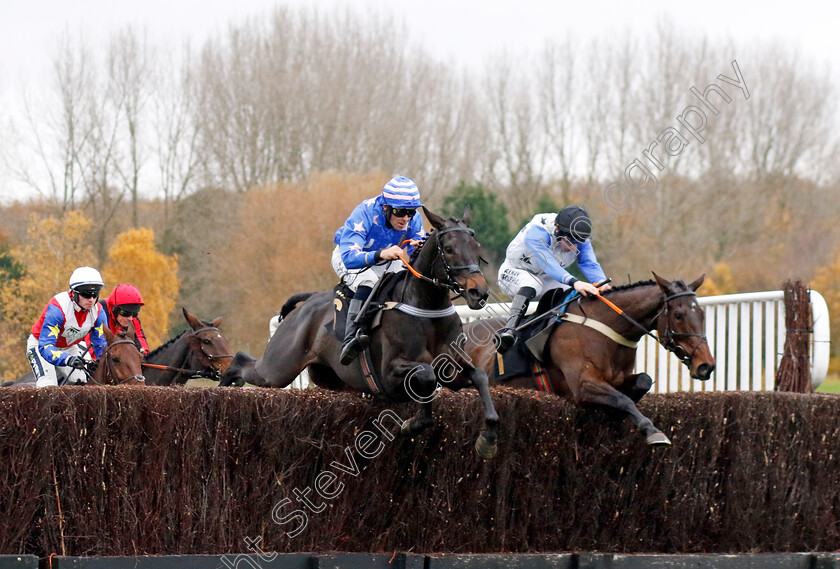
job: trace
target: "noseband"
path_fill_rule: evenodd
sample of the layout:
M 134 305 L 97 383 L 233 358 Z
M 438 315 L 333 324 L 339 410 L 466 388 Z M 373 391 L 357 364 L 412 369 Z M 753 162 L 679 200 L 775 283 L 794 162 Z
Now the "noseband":
M 211 364 L 217 359 L 229 358 L 233 358 L 235 354 L 211 354 L 206 351 L 200 337 L 198 336 L 199 332 L 208 331 L 215 331 L 220 333 L 218 329 L 214 326 L 206 326 L 193 331 L 193 335 L 199 340 L 199 348 L 204 357 L 205 357 L 209 360 Z M 214 370 L 217 375 L 219 370 Z

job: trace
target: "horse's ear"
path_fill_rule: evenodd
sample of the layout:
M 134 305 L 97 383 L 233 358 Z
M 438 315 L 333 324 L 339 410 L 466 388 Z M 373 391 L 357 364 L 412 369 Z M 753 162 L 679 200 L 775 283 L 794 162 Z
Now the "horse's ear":
M 700 288 L 704 282 L 705 277 L 705 273 L 704 273 L 697 279 L 688 285 L 690 289 L 696 292 L 698 288 Z
M 471 210 L 470 206 L 466 206 L 462 218 L 462 220 L 468 228 L 471 224 Z
M 193 330 L 196 330 L 202 327 L 201 323 L 194 315 L 189 312 L 183 307 L 182 308 L 183 313 L 186 320 Z
M 133 322 L 133 319 L 131 319 L 125 331 L 125 335 L 128 336 L 136 336 L 136 329 Z
M 210 322 L 212 326 L 218 328 L 221 324 L 223 320 L 223 316 L 222 318 L 221 316 L 216 318 Z
M 439 230 L 443 228 L 445 224 L 445 220 L 433 213 L 424 206 L 421 207 L 426 217 L 435 229 Z
M 103 333 L 107 343 L 110 344 L 114 341 L 115 337 L 113 333 L 111 331 L 107 326 L 103 326 Z
M 657 284 L 662 292 L 667 292 L 667 288 L 672 283 L 661 277 L 652 271 L 652 273 Z

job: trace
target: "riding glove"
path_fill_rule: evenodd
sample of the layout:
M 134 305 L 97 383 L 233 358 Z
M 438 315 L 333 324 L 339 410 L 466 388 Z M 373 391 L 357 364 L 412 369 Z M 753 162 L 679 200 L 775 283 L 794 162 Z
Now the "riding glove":
M 71 367 L 75 369 L 81 369 L 85 368 L 85 361 L 81 357 L 73 355 L 67 358 L 65 365 Z

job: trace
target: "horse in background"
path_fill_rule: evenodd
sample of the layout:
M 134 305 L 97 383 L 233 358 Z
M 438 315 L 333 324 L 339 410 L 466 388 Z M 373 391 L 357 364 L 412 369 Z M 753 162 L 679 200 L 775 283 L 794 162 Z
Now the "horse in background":
M 103 331 L 107 344 L 102 356 L 98 360 L 86 361 L 85 373 L 87 377 L 87 385 L 144 385 L 144 378 L 141 365 L 142 355 L 135 344 L 136 332 L 132 323 L 125 331 L 115 335 L 107 327 L 103 327 Z M 1 386 L 18 388 L 27 387 L 35 387 L 36 383 L 34 374 L 30 371 L 13 381 L 4 382 Z M 62 378 L 62 385 L 65 378 Z
M 182 307 L 183 316 L 190 327 L 146 355 L 143 364 L 147 385 L 183 385 L 192 377 L 199 376 L 218 380 L 230 364 L 233 355 L 231 347 L 226 337 L 218 330 L 224 318 L 220 317 L 208 322 L 201 320 Z

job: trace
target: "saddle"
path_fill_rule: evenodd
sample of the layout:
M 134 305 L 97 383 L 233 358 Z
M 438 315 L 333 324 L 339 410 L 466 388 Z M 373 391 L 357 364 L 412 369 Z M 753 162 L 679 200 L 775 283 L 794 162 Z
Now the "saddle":
M 575 290 L 568 291 L 559 289 L 553 289 L 544 295 L 540 300 L 535 313 L 523 319 L 523 327 L 514 345 L 503 355 L 497 353 L 494 368 L 496 375 L 502 380 L 525 375 L 532 375 L 540 386 L 546 379 L 542 365 L 545 349 L 548 339 L 553 331 L 562 321 L 560 317 L 565 311 L 565 307 L 561 307 L 554 317 L 542 317 L 554 307 L 574 298 L 580 295 Z
M 373 292 L 362 319 L 372 322 L 370 330 L 375 329 L 380 323 L 377 317 L 385 306 L 385 302 L 399 280 L 395 278 L 398 274 L 389 272 L 384 274 L 378 288 Z M 334 316 L 332 324 L 332 333 L 341 342 L 344 338 L 346 319 L 350 301 L 355 293 L 342 281 L 333 288 L 333 296 Z

